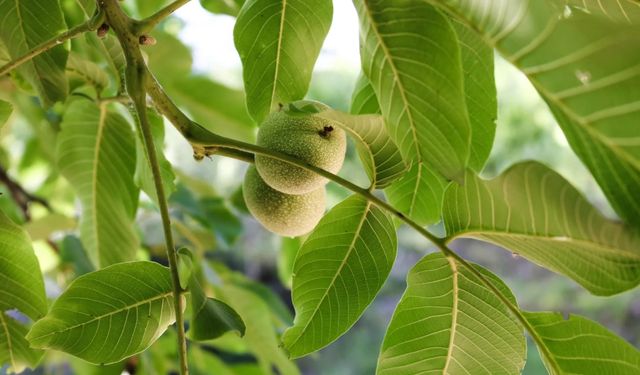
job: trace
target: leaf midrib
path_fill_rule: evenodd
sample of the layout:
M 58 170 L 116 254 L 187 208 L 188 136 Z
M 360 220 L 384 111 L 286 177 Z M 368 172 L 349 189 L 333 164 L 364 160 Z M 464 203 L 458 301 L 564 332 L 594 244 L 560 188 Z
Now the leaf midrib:
M 369 213 L 369 210 L 372 204 L 370 201 L 367 201 L 361 218 L 356 229 L 348 250 L 343 259 L 339 267 L 328 286 L 325 290 L 315 309 L 305 325 L 299 332 L 296 338 L 289 346 L 290 349 L 297 343 L 306 331 L 320 309 L 329 292 L 333 287 L 338 276 L 341 272 L 355 247 L 355 244 L 360 235 L 363 226 Z
M 282 8 L 279 27 L 277 48 L 276 53 L 275 68 L 274 72 L 273 87 L 270 100 L 269 107 L 269 113 L 272 109 L 274 104 L 278 83 L 279 73 L 283 34 L 284 32 L 284 26 L 286 14 L 287 0 L 282 0 Z
M 450 340 L 449 345 L 447 351 L 447 355 L 445 365 L 442 372 L 443 375 L 447 374 L 449 366 L 453 357 L 452 353 L 455 345 L 455 338 L 457 331 L 457 321 L 459 309 L 458 308 L 459 291 L 458 280 L 459 274 L 458 270 L 457 265 L 454 259 L 447 257 L 447 260 L 450 266 L 452 273 L 452 287 L 453 295 L 452 316 L 451 327 Z
M 96 137 L 92 175 L 92 203 L 91 201 L 92 207 L 93 226 L 95 238 L 95 244 L 97 252 L 96 260 L 98 269 L 101 268 L 102 258 L 100 241 L 98 219 L 98 206 L 97 187 L 98 167 L 104 129 L 106 118 L 107 110 L 105 105 L 100 105 L 100 113 L 98 123 L 98 131 Z

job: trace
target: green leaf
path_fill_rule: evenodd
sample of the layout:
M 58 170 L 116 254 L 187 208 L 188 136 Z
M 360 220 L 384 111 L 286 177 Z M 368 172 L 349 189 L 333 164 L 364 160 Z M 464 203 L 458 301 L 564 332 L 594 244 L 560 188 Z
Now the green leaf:
M 573 187 L 557 173 L 536 162 L 525 162 L 513 166 L 494 180 L 484 180 L 469 175 L 465 186 L 452 185 L 445 195 L 444 220 L 449 239 L 462 236 L 484 240 L 504 247 L 542 266 L 571 278 L 596 295 L 611 295 L 634 287 L 640 283 L 640 235 L 619 223 L 606 219 Z
M 440 253 L 434 253 L 423 258 L 409 273 L 407 279 L 407 288 L 398 305 L 389 325 L 382 347 L 377 370 L 378 375 L 439 373 L 446 374 L 520 374 L 524 366 L 526 355 L 526 344 L 523 329 L 501 300 L 468 269 L 454 259 L 449 259 Z M 479 266 L 473 266 L 513 303 L 518 304 L 509 288 L 496 276 Z
M 47 40 L 65 31 L 66 27 L 61 9 L 58 1 L 10 0 L 0 0 L 0 36 L 7 48 L 12 59 L 20 57 Z M 68 53 L 64 46 L 59 45 L 25 63 L 18 70 L 36 90 L 45 105 L 64 100 L 67 94 L 67 80 L 65 74 L 65 67 Z
M 23 229 L 11 221 L 1 210 L 0 213 L 0 260 L 0 303 L 0 313 L 7 310 L 16 309 L 36 321 L 47 312 L 47 304 L 43 280 L 38 261 L 31 246 L 31 240 Z
M 188 333 L 190 339 L 197 341 L 203 341 L 215 339 L 230 331 L 235 331 L 242 337 L 245 333 L 246 328 L 242 319 L 235 310 L 225 303 L 219 300 L 207 297 L 202 289 L 200 284 L 196 278 L 192 277 L 189 285 L 189 289 L 191 293 L 191 301 L 192 315 L 191 324 Z
M 245 1 L 246 0 L 199 0 L 203 8 L 215 14 L 225 14 L 233 16 L 237 16 Z
M 312 4 L 305 0 L 246 0 L 238 16 L 234 31 L 234 41 L 242 62 L 248 111 L 257 123 L 261 123 L 264 118 L 281 104 L 301 99 L 306 95 L 314 65 L 331 24 L 333 9 L 331 0 L 317 0 Z
M 362 69 L 372 84 L 391 135 L 403 154 L 405 160 L 427 163 L 447 178 L 462 181 L 469 156 L 471 135 L 463 87 L 463 72 L 456 33 L 447 18 L 426 2 L 419 0 L 393 0 L 375 1 L 355 0 L 360 21 Z
M 525 73 L 551 109 L 564 132 L 570 145 L 592 173 L 618 214 L 633 225 L 640 228 L 640 200 L 636 199 L 640 187 L 640 147 L 636 123 L 640 112 L 640 74 L 637 74 L 640 49 L 628 47 L 637 44 L 640 26 L 612 22 L 602 17 L 588 15 L 576 8 L 567 14 L 562 0 L 533 1 L 515 0 L 506 2 L 495 0 L 480 2 L 468 0 L 448 0 L 445 5 L 481 33 L 483 38 L 509 61 Z
M 167 92 L 173 99 L 191 115 L 194 120 L 210 130 L 224 136 L 247 141 L 255 141 L 256 126 L 247 113 L 242 92 L 226 87 L 203 76 L 190 76 L 176 81 L 167 86 Z
M 13 111 L 13 107 L 10 103 L 0 100 L 0 129 L 3 129 L 2 128 L 8 120 Z
M 358 78 L 352 95 L 350 108 L 350 112 L 354 114 L 380 114 L 381 112 L 378 100 L 371 84 L 368 78 L 361 73 Z
M 175 177 L 171 163 L 166 158 L 163 151 L 164 149 L 165 130 L 163 117 L 153 110 L 147 110 L 148 118 L 160 168 L 161 179 L 165 194 L 168 198 L 176 190 Z M 148 159 L 140 134 L 136 139 L 136 168 L 134 178 L 137 186 L 149 196 L 154 202 L 158 203 L 153 174 Z
M 544 313 L 522 312 L 534 330 L 536 335 L 543 341 L 543 348 L 538 348 L 547 368 L 551 374 L 601 374 L 632 375 L 637 374 L 640 367 L 640 351 L 597 323 L 583 317 L 571 315 L 565 320 L 560 313 Z
M 293 358 L 300 357 L 324 347 L 335 340 L 349 329 L 359 318 L 366 308 L 373 300 L 387 278 L 395 259 L 397 243 L 395 228 L 388 214 L 359 196 L 352 196 L 336 206 L 326 214 L 304 243 L 298 254 L 294 264 L 294 269 L 292 297 L 296 313 L 294 325 L 285 332 L 282 339 L 285 348 Z
M 283 375 L 297 375 L 300 373 L 296 366 L 288 360 L 284 353 L 279 347 L 272 320 L 270 311 L 265 302 L 257 295 L 244 287 L 228 283 L 216 289 L 217 296 L 231 306 L 242 318 L 246 325 L 246 332 L 243 340 L 258 360 L 261 369 L 263 373 L 268 374 L 273 372 L 272 368 L 276 368 L 278 372 Z
M 47 316 L 35 323 L 27 337 L 33 347 L 64 351 L 92 363 L 101 364 L 114 363 L 145 350 L 175 321 L 174 315 L 171 279 L 168 268 L 152 262 L 130 262 L 117 264 L 82 276 L 73 281 L 65 292 L 56 300 Z
M 385 189 L 385 194 L 392 205 L 420 225 L 426 225 L 435 223 L 440 221 L 442 209 L 442 202 L 445 191 L 449 184 L 444 178 L 422 163 L 414 163 L 403 176 L 403 177 Z
M 94 265 L 99 268 L 116 263 L 133 260 L 138 247 L 138 239 L 133 227 L 139 192 L 134 183 L 134 176 L 136 152 L 134 134 L 130 126 L 124 118 L 103 106 L 99 107 L 91 102 L 84 100 L 79 100 L 72 103 L 68 108 L 62 123 L 57 146 L 58 164 L 62 173 L 70 183 L 80 199 L 83 209 L 80 225 L 81 239 Z
M 28 329 L 24 326 L 0 310 L 0 369 L 4 364 L 8 364 L 8 373 L 21 373 L 27 368 L 35 368 L 45 352 L 39 350 L 30 348 L 29 344 L 25 338 Z
M 469 167 L 478 172 L 482 170 L 488 158 L 492 148 L 496 130 L 497 108 L 497 94 L 494 75 L 494 56 L 493 49 L 486 44 L 477 33 L 456 19 L 449 19 L 457 34 L 460 47 L 462 65 L 464 77 L 464 84 L 465 100 L 468 112 L 471 129 L 471 145 L 469 163 Z
M 193 272 L 193 255 L 189 249 L 183 247 L 183 248 L 178 249 L 177 253 L 178 267 L 179 280 L 181 288 L 185 290 L 188 288 Z

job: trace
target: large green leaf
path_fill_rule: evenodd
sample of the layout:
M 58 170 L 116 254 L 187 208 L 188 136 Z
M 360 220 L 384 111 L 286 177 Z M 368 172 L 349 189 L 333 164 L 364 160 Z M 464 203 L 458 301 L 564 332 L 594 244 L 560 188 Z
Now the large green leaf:
M 559 374 L 573 374 L 596 375 L 606 374 L 625 375 L 634 375 L 640 372 L 640 351 L 597 323 L 583 317 L 572 315 L 566 319 L 559 313 L 541 313 L 523 312 L 535 333 L 542 341 L 543 348 L 539 350 L 550 373 L 554 375 Z
M 636 199 L 640 187 L 640 131 L 636 124 L 640 111 L 640 76 L 639 72 L 640 48 L 633 48 L 640 40 L 640 25 L 611 22 L 603 17 L 591 16 L 575 8 L 567 14 L 564 0 L 546 0 L 536 1 L 514 0 L 510 1 L 494 0 L 480 2 L 469 0 L 438 1 L 457 14 L 481 33 L 484 39 L 501 52 L 504 57 L 525 73 L 552 110 L 572 147 L 594 176 L 618 214 L 635 226 L 640 228 L 640 200 Z
M 58 1 L 16 0 L 0 0 L 0 36 L 7 48 L 12 59 L 20 57 L 47 40 L 65 31 L 66 27 L 61 9 Z M 65 66 L 68 53 L 63 46 L 59 45 L 39 55 L 23 65 L 19 70 L 36 90 L 44 103 L 48 105 L 58 101 L 64 100 L 67 94 L 67 80 L 65 74 Z
M 640 235 L 619 223 L 604 218 L 582 195 L 557 173 L 536 162 L 526 162 L 515 165 L 494 180 L 484 180 L 470 175 L 465 186 L 452 185 L 445 195 L 444 220 L 449 239 L 461 236 L 476 238 L 502 246 L 536 263 L 573 279 L 591 292 L 598 295 L 611 295 L 634 287 L 640 283 Z
M 462 66 L 456 33 L 447 18 L 432 6 L 421 0 L 354 0 L 360 19 L 362 69 L 371 82 L 393 139 L 399 147 L 405 159 L 427 163 L 447 178 L 462 181 L 469 156 L 471 132 L 465 103 Z
M 520 374 L 526 358 L 526 345 L 523 329 L 501 300 L 468 269 L 454 259 L 449 259 L 438 252 L 425 257 L 409 272 L 407 280 L 408 286 L 393 315 L 382 346 L 378 364 L 377 375 L 401 375 L 435 373 L 450 374 Z M 474 266 L 513 303 L 517 304 L 510 290 L 499 278 L 479 266 Z
M 243 74 L 249 112 L 256 122 L 260 123 L 271 111 L 277 109 L 279 105 L 301 99 L 306 95 L 313 68 L 332 20 L 332 2 L 328 0 L 317 0 L 312 3 L 305 0 L 246 0 L 238 16 L 234 31 L 234 41 L 243 64 Z
M 11 221 L 1 210 L 0 213 L 0 271 L 0 313 L 7 310 L 16 309 L 36 321 L 47 312 L 47 304 L 43 280 L 38 261 L 31 246 L 31 240 L 23 229 Z
M 133 260 L 138 246 L 138 239 L 133 227 L 133 222 L 138 200 L 139 192 L 134 183 L 134 176 L 136 161 L 135 136 L 130 126 L 124 118 L 103 106 L 99 107 L 93 103 L 85 100 L 77 100 L 70 105 L 65 114 L 58 139 L 58 164 L 62 173 L 71 184 L 80 199 L 83 209 L 80 226 L 81 238 L 93 263 L 98 268 L 120 262 Z
M 0 369 L 7 363 L 9 373 L 20 373 L 28 367 L 35 368 L 44 353 L 40 350 L 30 348 L 29 342 L 25 339 L 28 329 L 23 325 L 0 310 Z
M 173 300 L 171 278 L 168 268 L 152 262 L 131 262 L 117 264 L 82 276 L 73 281 L 66 291 L 56 300 L 47 316 L 36 323 L 27 336 L 33 347 L 63 351 L 93 363 L 114 363 L 146 349 L 174 322 Z
M 282 339 L 285 348 L 294 359 L 317 350 L 331 343 L 348 330 L 358 319 L 377 294 L 387 277 L 395 259 L 397 243 L 394 225 L 387 213 L 358 196 L 352 196 L 334 207 L 321 221 L 305 242 L 299 251 L 294 264 L 292 297 L 296 312 L 294 325 L 285 332 Z
M 452 25 L 456 31 L 460 47 L 462 65 L 464 76 L 464 83 L 465 99 L 472 133 L 469 163 L 469 167 L 476 171 L 481 171 L 488 158 L 492 148 L 496 130 L 497 108 L 497 95 L 494 74 L 494 56 L 493 49 L 486 44 L 477 33 L 456 19 L 451 19 Z
M 7 102 L 3 101 L 0 100 L 0 129 L 3 127 L 8 120 L 13 110 L 13 108 L 11 104 Z

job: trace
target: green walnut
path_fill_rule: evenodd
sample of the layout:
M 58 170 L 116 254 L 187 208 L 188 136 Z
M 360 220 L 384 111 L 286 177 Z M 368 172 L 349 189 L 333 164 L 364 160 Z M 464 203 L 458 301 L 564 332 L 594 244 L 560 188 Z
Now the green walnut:
M 243 194 L 247 207 L 253 216 L 267 229 L 274 233 L 284 236 L 294 237 L 308 233 L 314 228 L 324 214 L 325 208 L 325 188 L 321 187 L 308 193 L 299 195 L 291 195 L 280 192 L 267 185 L 258 173 L 255 167 L 251 166 L 246 173 L 243 185 Z
M 341 169 L 344 161 L 346 149 L 346 136 L 344 130 L 327 120 L 309 115 L 292 115 L 283 111 L 270 114 L 259 129 L 257 139 L 257 144 L 268 149 L 293 156 L 319 168 L 335 174 Z M 262 155 L 257 155 L 254 160 L 259 173 L 266 183 L 275 189 L 288 194 L 304 194 L 315 190 L 325 185 L 328 181 L 315 173 L 282 161 Z

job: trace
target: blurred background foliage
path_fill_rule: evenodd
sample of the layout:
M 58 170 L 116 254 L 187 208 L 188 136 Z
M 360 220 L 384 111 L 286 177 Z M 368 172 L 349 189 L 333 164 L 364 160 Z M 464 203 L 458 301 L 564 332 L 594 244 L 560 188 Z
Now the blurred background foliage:
M 243 340 L 232 334 L 201 346 L 192 345 L 189 352 L 193 374 L 266 374 L 272 365 L 283 373 L 296 373 L 278 349 L 275 335 L 291 323 L 293 314 L 289 292 L 292 262 L 301 240 L 277 237 L 267 232 L 247 214 L 239 189 L 246 164 L 218 157 L 195 162 L 190 147 L 172 127 L 166 125 L 165 152 L 177 175 L 177 190 L 169 197 L 178 245 L 187 246 L 207 262 L 204 275 L 212 287 L 208 291 L 227 301 L 245 317 L 248 333 Z M 75 230 L 80 209 L 74 195 L 55 167 L 55 139 L 61 119 L 62 104 L 45 111 L 36 98 L 19 95 L 16 88 L 0 80 L 0 99 L 12 101 L 19 111 L 0 132 L 0 165 L 7 174 L 0 184 L 0 208 L 14 220 L 27 225 L 44 274 L 48 296 L 57 296 L 73 278 L 92 270 Z M 159 43 L 145 49 L 151 69 L 176 102 L 198 121 L 227 136 L 252 141 L 257 127 L 246 113 L 241 85 L 241 66 L 231 38 L 234 19 L 228 15 L 214 15 L 206 11 L 233 15 L 241 1 L 212 1 L 192 2 L 152 33 Z M 496 63 L 499 109 L 497 135 L 489 163 L 482 174 L 491 178 L 518 160 L 536 159 L 550 166 L 572 182 L 585 196 L 608 216 L 614 215 L 598 187 L 571 150 L 549 111 L 524 76 L 498 57 Z M 593 296 L 568 279 L 561 277 L 488 244 L 461 239 L 452 245 L 464 256 L 487 267 L 508 282 L 524 310 L 549 310 L 580 314 L 600 322 L 635 345 L 640 346 L 640 290 L 606 298 Z M 405 274 L 423 255 L 435 250 L 408 227 L 400 227 L 398 256 L 393 271 L 377 299 L 350 332 L 321 352 L 296 362 L 303 375 L 374 374 L 378 350 L 389 320 L 405 286 Z M 314 73 L 309 96 L 340 110 L 348 111 L 351 93 L 359 70 L 357 19 L 349 1 L 335 0 L 334 23 Z M 124 363 L 99 368 L 59 353 L 48 353 L 47 366 L 33 372 L 39 374 L 120 374 L 123 370 L 136 368 L 140 374 L 167 374 L 175 371 L 175 333 L 170 329 L 150 350 Z M 152 201 L 143 195 L 137 216 L 137 230 L 141 241 L 140 258 L 165 262 L 160 218 Z M 115 96 L 118 85 L 110 69 L 96 54 L 96 64 L 78 57 L 68 72 L 76 95 L 82 95 L 94 85 L 106 86 Z M 11 181 L 18 182 L 27 192 L 46 198 L 51 209 L 36 203 L 30 205 L 29 217 L 11 197 L 16 195 Z M 351 146 L 341 175 L 363 185 L 367 179 Z M 168 1 L 126 0 L 125 4 L 132 15 L 146 16 Z M 64 0 L 68 26 L 81 22 L 85 15 L 79 4 L 92 4 L 88 1 Z M 546 372 L 536 350 L 530 350 L 524 374 L 542 374 Z M 94 34 L 72 41 L 72 50 L 95 54 Z M 330 183 L 328 203 L 332 206 L 348 195 L 342 188 Z M 105 44 L 115 42 L 111 34 Z

